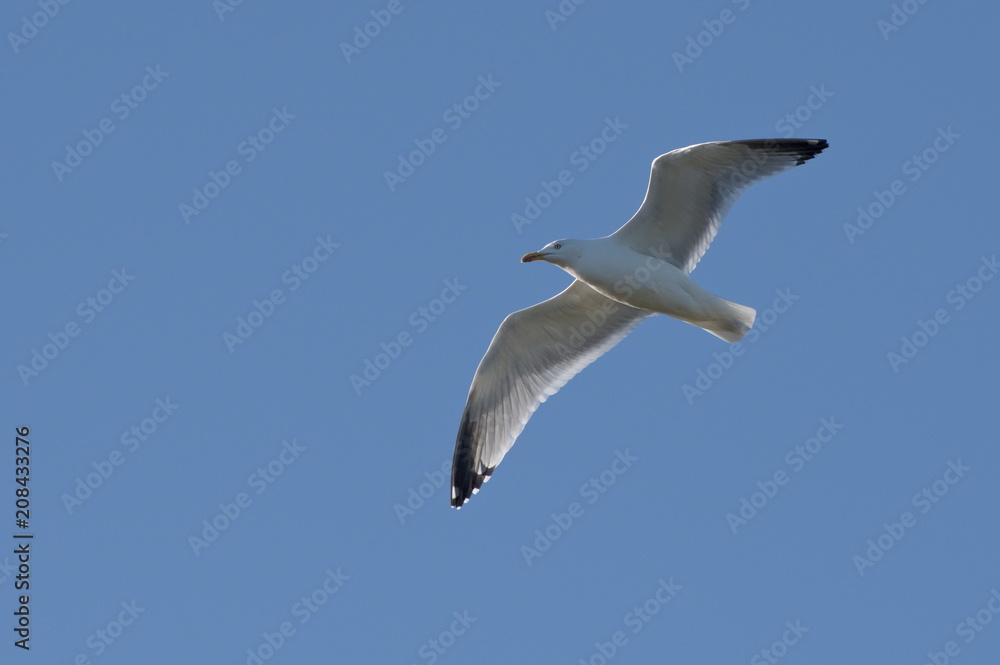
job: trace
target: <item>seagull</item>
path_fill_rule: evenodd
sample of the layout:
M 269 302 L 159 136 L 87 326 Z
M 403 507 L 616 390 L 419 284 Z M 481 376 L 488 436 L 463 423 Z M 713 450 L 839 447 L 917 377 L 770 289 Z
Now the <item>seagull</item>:
M 521 262 L 547 261 L 576 278 L 568 288 L 550 299 L 511 314 L 502 322 L 474 375 L 458 431 L 451 476 L 451 505 L 458 509 L 478 491 L 513 445 L 536 408 L 586 367 L 626 337 L 641 321 L 658 312 L 699 327 L 730 343 L 740 340 L 752 327 L 757 311 L 707 292 L 689 276 L 710 245 L 731 205 L 748 186 L 810 160 L 829 146 L 823 139 L 755 139 L 697 144 L 663 154 L 653 161 L 645 200 L 631 219 L 610 236 L 594 239 L 561 239 L 523 256 Z

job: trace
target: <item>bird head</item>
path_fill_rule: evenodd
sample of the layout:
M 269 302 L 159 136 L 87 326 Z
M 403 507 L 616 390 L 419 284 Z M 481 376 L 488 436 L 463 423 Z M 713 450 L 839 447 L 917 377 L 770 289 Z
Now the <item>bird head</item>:
M 549 243 L 539 251 L 528 253 L 521 258 L 521 262 L 525 263 L 539 260 L 543 260 L 558 266 L 564 266 L 580 253 L 577 241 L 566 239 L 562 239 Z

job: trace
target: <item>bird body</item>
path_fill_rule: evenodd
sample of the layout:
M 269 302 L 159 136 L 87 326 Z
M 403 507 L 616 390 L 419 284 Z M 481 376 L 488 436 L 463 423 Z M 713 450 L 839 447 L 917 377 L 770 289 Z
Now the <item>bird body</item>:
M 576 279 L 568 288 L 550 299 L 506 316 L 476 371 L 461 420 L 453 457 L 451 505 L 459 508 L 482 486 L 515 442 L 534 410 L 580 371 L 626 337 L 643 319 L 660 312 L 704 329 L 729 342 L 739 341 L 753 325 L 756 311 L 709 293 L 690 277 L 735 200 L 750 185 L 804 163 L 829 147 L 823 139 L 759 139 L 698 144 L 666 153 L 653 160 L 646 197 L 633 217 L 609 237 L 586 240 L 559 240 L 523 257 L 522 262 L 543 260 L 562 268 Z
M 539 252 L 526 255 L 521 261 L 545 260 L 556 265 L 608 298 L 628 306 L 667 315 L 699 327 L 731 343 L 740 341 L 753 324 L 757 312 L 752 308 L 737 304 L 708 292 L 680 268 L 658 256 L 668 257 L 669 253 L 650 247 L 648 255 L 641 253 L 609 237 L 585 240 L 566 239 L 554 242 Z

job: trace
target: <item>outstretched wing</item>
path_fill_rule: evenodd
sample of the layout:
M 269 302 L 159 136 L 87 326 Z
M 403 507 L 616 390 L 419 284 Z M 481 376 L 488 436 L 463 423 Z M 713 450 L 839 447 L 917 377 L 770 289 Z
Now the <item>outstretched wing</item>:
M 689 274 L 708 248 L 730 207 L 745 189 L 755 183 L 804 163 L 828 147 L 827 141 L 820 139 L 758 139 L 750 140 L 704 143 L 678 149 L 657 157 L 652 163 L 650 181 L 645 199 L 637 213 L 612 236 L 635 251 L 666 258 Z
M 482 486 L 511 447 L 538 405 L 554 394 L 574 376 L 628 335 L 650 312 L 618 303 L 602 295 L 578 279 L 561 293 L 548 300 L 509 315 L 500 326 L 475 374 L 460 425 L 453 459 L 451 505 L 459 508 Z

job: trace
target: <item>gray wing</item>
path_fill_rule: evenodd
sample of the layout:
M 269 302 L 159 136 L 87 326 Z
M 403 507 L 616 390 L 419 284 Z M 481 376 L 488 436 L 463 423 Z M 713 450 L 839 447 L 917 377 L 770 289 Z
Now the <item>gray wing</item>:
M 451 505 L 460 508 L 485 482 L 510 448 L 539 404 L 555 393 L 575 375 L 627 336 L 650 312 L 618 303 L 600 294 L 578 279 L 561 293 L 548 300 L 509 315 L 500 326 L 475 374 L 460 425 L 453 459 Z
M 650 181 L 645 199 L 637 213 L 612 236 L 635 251 L 665 258 L 690 274 L 708 248 L 730 207 L 745 189 L 755 183 L 804 163 L 828 147 L 827 141 L 820 139 L 758 139 L 737 141 L 703 143 L 672 151 L 656 158 L 652 163 Z

